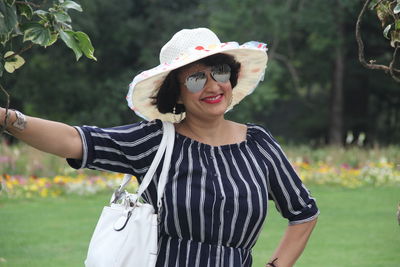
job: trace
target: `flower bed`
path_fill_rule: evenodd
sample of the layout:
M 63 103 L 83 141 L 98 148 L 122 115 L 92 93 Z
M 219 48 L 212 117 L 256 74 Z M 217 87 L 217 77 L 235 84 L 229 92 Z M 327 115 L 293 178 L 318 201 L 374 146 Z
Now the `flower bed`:
M 312 164 L 302 161 L 295 161 L 294 166 L 302 179 L 307 184 L 324 184 L 337 185 L 345 187 L 352 188 L 369 185 L 372 186 L 381 186 L 386 185 L 391 186 L 396 185 L 400 186 L 400 170 L 399 166 L 392 162 L 388 162 L 384 159 L 378 162 L 369 162 L 362 166 L 356 167 L 352 167 L 346 163 L 338 166 L 330 165 L 324 162 L 317 162 L 316 164 Z
M 111 192 L 119 185 L 123 177 L 122 174 L 99 173 L 99 175 L 94 176 L 82 173 L 74 177 L 68 176 L 42 177 L 11 175 L 7 174 L 0 176 L 0 182 L 1 186 L 0 195 L 5 195 L 9 197 L 25 197 L 27 198 L 36 196 L 45 197 L 55 197 L 70 194 L 88 195 L 107 190 Z M 303 181 L 307 184 L 320 184 L 335 185 L 352 188 L 369 185 L 370 186 L 381 186 L 385 185 L 396 186 L 400 186 L 400 169 L 395 163 L 389 162 L 383 159 L 378 162 L 371 162 L 359 167 L 352 167 L 346 164 L 338 166 L 330 165 L 325 162 L 319 162 L 311 164 L 300 158 L 292 162 Z M 133 192 L 137 187 L 137 183 L 135 179 L 129 184 L 128 191 Z
M 56 176 L 52 178 L 47 177 L 43 177 L 12 175 L 6 174 L 0 177 L 0 195 L 5 195 L 9 197 L 23 197 L 28 198 L 37 196 L 44 197 L 55 197 L 63 195 L 74 194 L 83 195 L 94 194 L 98 192 L 107 190 L 111 192 L 117 188 L 123 178 L 122 174 L 101 173 L 97 176 L 91 176 L 84 174 L 80 174 L 76 177 L 66 176 Z M 132 179 L 126 190 L 133 192 L 137 186 L 136 180 Z
M 10 146 L 2 142 L 0 146 L 0 196 L 13 197 L 55 197 L 63 195 L 74 194 L 86 195 L 104 191 L 112 192 L 119 184 L 124 175 L 118 174 L 105 173 L 89 170 L 75 170 L 67 166 L 64 159 L 41 152 L 23 144 Z M 372 148 L 368 149 L 355 147 L 342 148 L 332 147 L 315 148 L 308 146 L 289 146 L 284 149 L 300 176 L 306 184 L 314 184 L 335 185 L 350 188 L 365 186 L 400 186 L 400 146 L 391 146 L 383 148 Z M 133 192 L 137 185 L 136 180 L 130 183 L 129 191 Z

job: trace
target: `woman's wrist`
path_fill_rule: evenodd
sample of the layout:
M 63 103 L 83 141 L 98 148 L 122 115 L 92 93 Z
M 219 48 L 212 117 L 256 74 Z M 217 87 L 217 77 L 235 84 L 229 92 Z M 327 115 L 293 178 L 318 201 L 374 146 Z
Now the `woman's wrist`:
M 278 258 L 275 258 L 275 259 L 271 261 L 266 264 L 266 267 L 279 267 L 274 263 L 276 262 Z
M 0 128 L 2 128 L 5 130 L 9 130 L 11 125 L 12 126 L 14 126 L 11 128 L 22 128 L 20 127 L 15 127 L 15 123 L 16 124 L 18 120 L 18 116 L 17 115 L 18 111 L 11 109 L 6 110 L 5 108 L 0 108 Z M 21 113 L 23 117 L 24 127 L 26 124 L 26 120 L 25 116 Z M 18 123 L 21 124 L 21 123 L 22 122 Z M 6 122 L 6 126 L 5 124 Z

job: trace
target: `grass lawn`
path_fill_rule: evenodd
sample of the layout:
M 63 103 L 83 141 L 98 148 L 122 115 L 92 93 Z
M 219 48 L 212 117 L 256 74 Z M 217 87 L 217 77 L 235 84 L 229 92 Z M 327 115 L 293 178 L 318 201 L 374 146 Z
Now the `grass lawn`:
M 387 187 L 348 189 L 338 187 L 318 186 L 310 186 L 311 191 L 317 199 L 321 214 L 316 228 L 308 246 L 296 266 L 301 267 L 358 266 L 373 266 L 396 267 L 400 266 L 400 227 L 397 223 L 396 214 L 397 204 L 400 200 L 400 187 Z M 109 193 L 92 196 L 73 196 L 56 198 L 21 200 L 0 199 L 0 266 L 20 267 L 18 266 L 41 267 L 83 266 L 88 243 L 98 217 L 104 204 L 109 200 Z M 270 204 L 270 211 L 267 222 L 253 253 L 254 259 L 254 266 L 263 266 L 268 259 L 278 242 L 287 224 L 277 213 L 272 202 Z

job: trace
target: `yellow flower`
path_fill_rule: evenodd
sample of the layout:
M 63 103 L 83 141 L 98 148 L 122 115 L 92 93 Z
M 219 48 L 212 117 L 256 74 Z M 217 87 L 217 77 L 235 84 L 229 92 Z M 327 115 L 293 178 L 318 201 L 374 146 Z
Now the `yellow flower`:
M 39 188 L 38 185 L 34 184 L 30 185 L 28 187 L 29 192 L 30 191 L 38 191 Z
M 48 189 L 47 188 L 43 188 L 40 192 L 40 196 L 43 197 L 47 197 L 49 192 L 48 193 Z

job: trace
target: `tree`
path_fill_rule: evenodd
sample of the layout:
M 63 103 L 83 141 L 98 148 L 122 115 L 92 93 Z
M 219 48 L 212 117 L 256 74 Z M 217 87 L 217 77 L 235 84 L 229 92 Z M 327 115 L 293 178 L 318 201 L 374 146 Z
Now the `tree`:
M 348 48 L 347 44 L 348 36 L 344 26 L 348 19 L 347 14 L 357 3 L 340 0 L 333 2 L 334 8 L 328 10 L 326 1 L 267 1 L 262 5 L 255 1 L 248 1 L 226 0 L 222 5 L 226 15 L 221 12 L 215 12 L 212 20 L 216 28 L 233 35 L 247 36 L 251 39 L 257 38 L 269 41 L 269 65 L 266 77 L 268 84 L 262 84 L 255 93 L 262 93 L 252 100 L 250 111 L 260 106 L 260 112 L 264 114 L 262 119 L 274 123 L 277 131 L 295 134 L 290 128 L 294 126 L 303 131 L 304 136 L 323 136 L 331 144 L 342 144 L 344 128 L 343 115 L 343 99 L 345 64 L 345 57 Z M 289 120 L 292 122 L 285 125 L 284 120 Z M 274 72 L 280 73 L 278 78 Z M 280 117 L 277 121 L 274 117 Z
M 49 50 L 37 45 L 23 54 L 30 62 L 12 75 L 4 75 L 1 82 L 13 93 L 13 107 L 21 109 L 31 115 L 62 121 L 71 124 L 92 124 L 104 127 L 134 122 L 140 119 L 132 113 L 124 102 L 129 83 L 136 74 L 158 64 L 158 55 L 161 47 L 175 32 L 183 28 L 208 27 L 215 31 L 222 41 L 237 41 L 241 43 L 251 40 L 268 42 L 269 63 L 264 81 L 251 96 L 246 98 L 227 115 L 236 121 L 264 124 L 280 141 L 313 144 L 328 144 L 333 129 L 341 139 L 348 131 L 353 132 L 356 140 L 360 133 L 366 133 L 366 144 L 400 142 L 400 91 L 396 82 L 383 72 L 366 69 L 359 64 L 357 46 L 354 37 L 354 24 L 364 1 L 355 0 L 315 1 L 276 0 L 256 1 L 227 0 L 187 1 L 182 0 L 172 1 L 155 0 L 143 1 L 120 0 L 117 4 L 108 0 L 87 0 L 81 2 L 86 16 L 71 12 L 74 27 L 88 33 L 96 47 L 97 65 L 84 58 L 75 64 L 70 64 L 73 55 L 62 42 L 56 42 Z M 362 27 L 363 38 L 367 41 L 364 53 L 378 62 L 390 62 L 392 58 L 390 43 L 377 32 L 381 32 L 380 24 L 373 12 L 365 12 Z M 340 101 L 333 101 L 332 91 L 343 94 Z M 332 117 L 337 118 L 342 126 L 333 126 Z M 332 112 L 333 103 L 340 108 L 341 112 Z
M 56 43 L 52 49 L 45 51 L 39 47 L 28 54 L 32 62 L 7 81 L 8 86 L 18 91 L 14 98 L 14 105 L 30 115 L 61 121 L 72 125 L 89 124 L 105 127 L 131 123 L 140 120 L 128 107 L 125 99 L 128 89 L 128 85 L 135 75 L 158 64 L 159 51 L 164 43 L 179 29 L 194 27 L 198 25 L 207 26 L 209 16 L 197 8 L 200 1 L 164 1 L 160 0 L 142 1 L 120 0 L 116 3 L 108 0 L 90 0 L 82 2 L 82 7 L 85 11 L 85 16 L 80 16 L 76 13 L 71 15 L 75 26 L 88 33 L 96 47 L 97 65 L 86 59 L 81 60 L 75 64 L 70 64 L 70 55 L 67 48 Z
M 359 60 L 364 67 L 371 69 L 383 70 L 390 73 L 390 74 L 395 81 L 400 82 L 400 69 L 395 67 L 395 64 L 399 57 L 400 57 L 398 51 L 400 47 L 400 0 L 366 0 L 358 17 L 356 27 L 356 37 L 359 49 Z M 364 50 L 364 44 L 361 37 L 361 21 L 368 7 L 372 10 L 375 10 L 383 28 L 384 28 L 383 33 L 384 37 L 390 41 L 390 46 L 393 47 L 393 54 L 390 62 L 388 66 L 380 64 L 375 64 L 376 60 L 370 60 L 368 64 L 365 59 Z
M 4 70 L 11 74 L 25 63 L 24 59 L 21 55 L 35 46 L 47 47 L 52 45 L 60 38 L 75 54 L 77 61 L 83 54 L 89 58 L 95 60 L 94 54 L 94 49 L 89 38 L 84 32 L 78 31 L 74 31 L 71 25 L 72 20 L 68 13 L 70 9 L 82 12 L 81 6 L 73 1 L 56 0 L 50 6 L 46 5 L 47 0 L 39 4 L 26 1 L 4 0 L 0 0 L 0 42 L 2 45 L 0 52 L 0 77 L 2 77 Z M 6 96 L 6 110 L 9 106 L 9 95 L 0 83 L 0 87 Z M 7 115 L 4 124 L 6 126 Z M 27 41 L 28 45 L 24 46 Z

